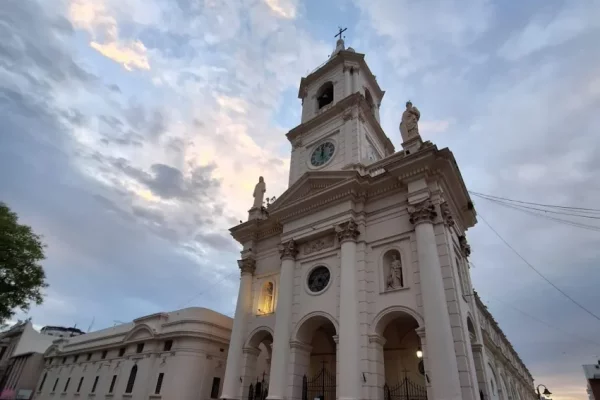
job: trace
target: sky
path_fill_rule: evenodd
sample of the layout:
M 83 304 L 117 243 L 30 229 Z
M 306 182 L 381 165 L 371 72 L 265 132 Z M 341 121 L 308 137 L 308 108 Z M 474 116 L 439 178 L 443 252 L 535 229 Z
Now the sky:
M 300 78 L 328 59 L 338 26 L 347 27 L 345 43 L 363 54 L 386 94 L 381 107 L 382 126 L 398 149 L 401 141 L 397 126 L 408 98 L 421 110 L 420 132 L 424 138 L 453 151 L 469 190 L 521 200 L 579 207 L 598 208 L 600 161 L 600 54 L 597 43 L 600 32 L 600 2 L 591 0 L 421 0 L 329 0 L 1 0 L 0 9 L 0 198 L 19 214 L 20 220 L 45 237 L 47 259 L 43 262 L 49 285 L 44 303 L 15 318 L 32 317 L 36 326 L 63 325 L 99 329 L 155 312 L 191 306 L 208 307 L 232 316 L 239 282 L 239 248 L 226 230 L 246 217 L 259 174 L 265 177 L 268 196 L 279 196 L 287 187 L 290 147 L 284 134 L 299 123 L 301 107 L 297 94 Z M 548 386 L 556 399 L 587 399 L 581 365 L 595 363 L 600 356 L 600 322 L 567 300 L 526 265 L 484 224 L 484 219 L 529 262 L 571 297 L 598 315 L 600 309 L 599 232 L 568 226 L 474 198 L 480 224 L 469 231 L 473 284 L 538 382 Z

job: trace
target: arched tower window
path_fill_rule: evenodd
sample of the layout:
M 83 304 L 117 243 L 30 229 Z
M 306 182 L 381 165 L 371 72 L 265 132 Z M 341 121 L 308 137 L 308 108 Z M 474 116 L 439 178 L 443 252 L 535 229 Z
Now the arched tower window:
M 476 339 L 476 333 L 475 328 L 470 317 L 467 317 L 467 326 L 471 341 L 471 343 L 475 343 Z
M 272 281 L 268 281 L 263 284 L 261 291 L 258 312 L 261 314 L 268 314 L 274 312 L 274 284 Z
M 334 90 L 333 83 L 329 81 L 324 84 L 320 88 L 317 93 L 317 101 L 318 109 L 322 109 L 325 106 L 333 102 L 334 94 Z
M 134 365 L 131 370 L 127 384 L 125 393 L 132 393 L 136 377 L 137 373 L 137 365 Z

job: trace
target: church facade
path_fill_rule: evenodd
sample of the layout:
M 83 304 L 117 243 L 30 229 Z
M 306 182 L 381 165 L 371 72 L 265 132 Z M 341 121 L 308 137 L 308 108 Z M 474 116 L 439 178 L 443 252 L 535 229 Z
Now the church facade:
M 262 177 L 254 193 L 255 201 L 247 221 L 231 229 L 232 236 L 243 246 L 239 263 L 241 278 L 221 399 L 259 400 L 270 399 L 335 400 L 374 399 L 528 400 L 534 398 L 533 379 L 471 287 L 468 259 L 470 250 L 464 233 L 476 224 L 476 213 L 451 150 L 423 141 L 418 131 L 419 111 L 408 102 L 400 127 L 404 149 L 397 151 L 379 124 L 379 109 L 384 93 L 361 54 L 345 46 L 341 38 L 328 62 L 301 80 L 299 94 L 302 104 L 302 123 L 287 134 L 292 147 L 288 190 L 266 207 L 262 206 L 265 184 Z M 258 359 L 268 360 L 267 367 L 260 371 L 256 364 Z

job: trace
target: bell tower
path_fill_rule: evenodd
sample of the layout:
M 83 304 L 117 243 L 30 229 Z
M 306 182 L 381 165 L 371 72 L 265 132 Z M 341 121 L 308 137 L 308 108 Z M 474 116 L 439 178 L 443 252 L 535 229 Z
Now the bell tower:
M 287 137 L 292 145 L 289 182 L 290 186 L 306 172 L 320 170 L 347 170 L 372 163 L 394 153 L 393 145 L 380 126 L 379 108 L 385 92 L 380 88 L 378 82 L 366 63 L 364 54 L 358 53 L 351 47 L 346 48 L 340 31 L 335 48 L 327 61 L 309 74 L 301 79 L 298 96 L 302 101 L 302 115 L 300 125 L 288 132 Z

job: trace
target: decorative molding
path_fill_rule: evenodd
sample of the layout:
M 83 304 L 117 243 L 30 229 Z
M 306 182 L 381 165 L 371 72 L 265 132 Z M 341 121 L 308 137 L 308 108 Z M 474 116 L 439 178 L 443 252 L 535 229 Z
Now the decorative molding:
M 238 260 L 238 265 L 240 269 L 242 275 L 246 273 L 253 274 L 255 274 L 254 273 L 256 269 L 256 262 L 254 258 L 249 257 L 241 260 Z
M 336 226 L 336 233 L 338 237 L 340 243 L 343 243 L 345 241 L 356 241 L 356 240 L 360 234 L 358 227 L 354 220 L 349 220 L 351 221 Z
M 460 249 L 462 254 L 465 258 L 469 257 L 471 253 L 471 250 L 470 246 L 467 241 L 466 236 L 462 235 L 458 237 L 459 241 Z
M 352 110 L 349 110 L 343 114 L 343 120 L 346 121 L 352 120 L 354 117 Z
M 298 248 L 295 241 L 292 239 L 285 243 L 282 243 L 279 247 L 280 257 L 282 260 L 285 259 L 290 259 L 294 260 L 296 257 L 298 253 Z
M 445 201 L 444 202 L 440 204 L 440 209 L 442 218 L 444 222 L 448 227 L 452 227 L 455 223 L 448 203 L 449 202 Z
M 420 338 L 421 340 L 425 339 L 426 335 L 425 328 L 426 327 L 422 326 L 417 328 L 416 327 L 415 331 Z
M 249 347 L 244 347 L 243 350 L 243 354 L 249 354 L 247 355 L 257 356 L 260 354 L 260 350 L 259 348 Z
M 329 248 L 334 246 L 334 237 L 330 235 L 324 237 L 313 240 L 307 243 L 303 247 L 303 254 L 307 255 L 316 252 L 320 251 L 324 249 Z
M 385 345 L 386 341 L 386 340 L 382 335 L 376 334 L 369 334 L 368 336 L 370 344 L 371 343 L 375 343 L 383 347 Z
M 312 346 L 309 345 L 303 342 L 297 340 L 294 340 L 290 341 L 290 348 L 300 350 L 309 353 L 312 351 Z
M 410 223 L 417 225 L 421 223 L 432 223 L 437 215 L 434 204 L 430 200 L 426 200 L 416 204 L 408 207 L 409 219 Z

